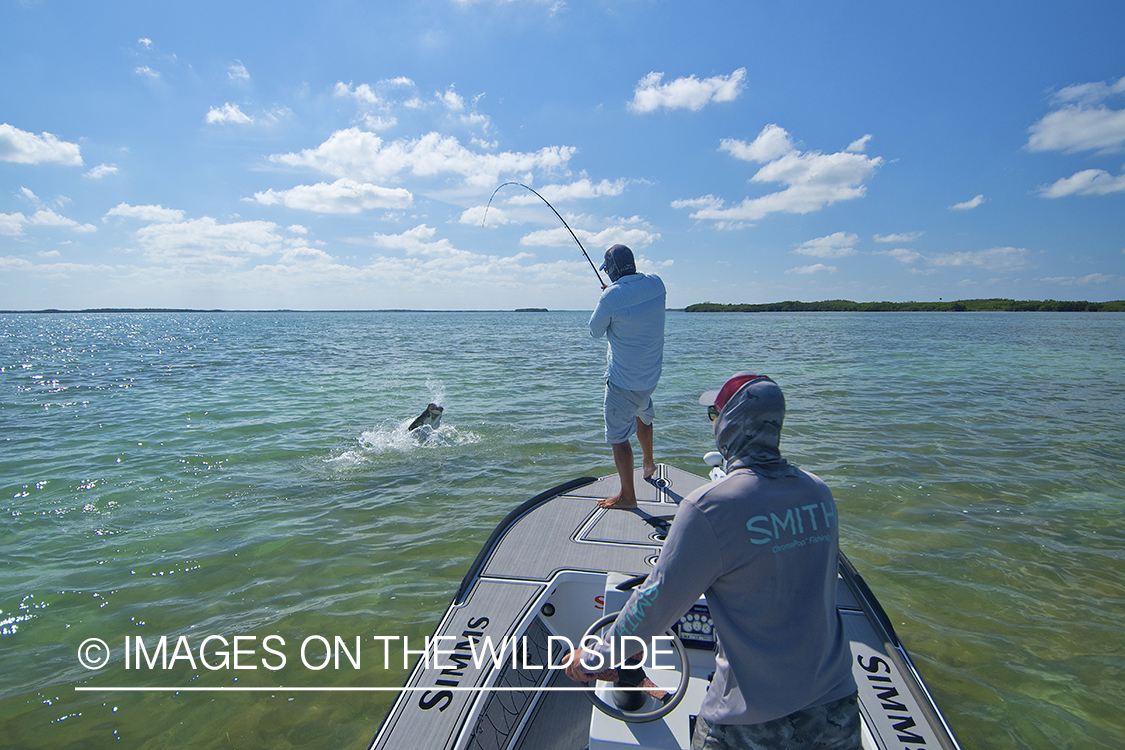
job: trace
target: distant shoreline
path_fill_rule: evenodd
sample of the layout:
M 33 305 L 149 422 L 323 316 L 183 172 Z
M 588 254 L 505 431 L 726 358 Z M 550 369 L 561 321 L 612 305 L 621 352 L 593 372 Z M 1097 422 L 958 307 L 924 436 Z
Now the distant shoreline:
M 754 304 L 698 303 L 682 308 L 667 308 L 673 312 L 940 312 L 1125 312 L 1125 300 L 1099 302 L 1047 300 L 1016 300 L 1001 298 L 929 302 L 856 302 L 848 300 L 831 300 L 815 302 L 786 301 L 782 302 Z M 130 308 L 106 308 L 60 309 L 49 308 L 37 310 L 0 310 L 0 314 L 108 314 L 123 313 L 174 314 L 255 313 L 262 314 L 295 313 L 491 313 L 502 312 L 550 312 L 545 308 L 518 308 L 514 310 L 446 310 L 393 308 L 387 309 L 323 310 L 275 309 Z M 569 310 L 557 310 L 554 312 L 574 312 Z
M 688 306 L 684 312 L 1125 312 L 1125 300 L 1101 302 L 1044 300 L 1018 300 L 995 298 L 929 302 L 855 302 L 848 300 L 833 300 L 818 302 L 789 301 L 763 304 L 733 304 L 701 303 Z

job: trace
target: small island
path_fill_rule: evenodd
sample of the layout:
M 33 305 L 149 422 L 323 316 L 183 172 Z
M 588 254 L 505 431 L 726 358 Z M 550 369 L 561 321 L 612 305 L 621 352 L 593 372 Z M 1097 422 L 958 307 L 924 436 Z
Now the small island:
M 1101 302 L 1044 300 L 1040 301 L 995 298 L 929 302 L 856 302 L 848 300 L 832 300 L 816 302 L 789 301 L 761 304 L 723 304 L 706 302 L 691 305 L 685 308 L 685 312 L 983 312 L 1125 312 L 1125 300 Z
M 548 308 L 517 308 L 514 312 L 548 312 Z

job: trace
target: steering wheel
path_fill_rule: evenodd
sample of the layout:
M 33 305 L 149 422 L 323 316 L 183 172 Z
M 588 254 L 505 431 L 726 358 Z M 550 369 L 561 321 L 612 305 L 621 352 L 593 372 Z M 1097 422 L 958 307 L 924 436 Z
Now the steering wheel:
M 629 723 L 645 723 L 658 720 L 672 712 L 684 697 L 690 676 L 690 667 L 685 647 L 677 634 L 669 629 L 665 634 L 671 636 L 673 645 L 680 661 L 680 679 L 675 691 L 670 698 L 662 701 L 664 705 L 649 711 L 625 711 L 605 701 L 594 690 L 584 691 L 594 707 L 612 718 Z M 587 637 L 592 637 L 607 625 L 613 623 L 621 612 L 616 612 L 604 616 L 591 625 L 584 634 L 583 643 Z

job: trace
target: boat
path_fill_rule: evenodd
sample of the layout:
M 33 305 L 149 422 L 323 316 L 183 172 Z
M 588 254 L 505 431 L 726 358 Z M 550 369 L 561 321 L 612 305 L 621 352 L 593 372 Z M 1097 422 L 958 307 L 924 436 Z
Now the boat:
M 611 620 L 658 558 L 678 503 L 708 479 L 661 463 L 652 479 L 635 476 L 639 507 L 627 511 L 599 509 L 596 500 L 614 496 L 621 490 L 618 475 L 579 478 L 553 487 L 513 509 L 490 535 L 465 577 L 373 739 L 368 750 L 583 750 L 688 748 L 698 710 L 714 669 L 715 639 L 704 596 L 668 633 L 669 648 L 647 656 L 643 666 L 647 688 L 598 681 L 595 689 L 571 682 L 557 665 L 573 644 Z M 877 599 L 843 552 L 839 554 L 837 604 L 852 650 L 853 674 L 858 685 L 863 749 L 959 749 L 957 740 Z M 622 708 L 629 698 L 639 705 Z

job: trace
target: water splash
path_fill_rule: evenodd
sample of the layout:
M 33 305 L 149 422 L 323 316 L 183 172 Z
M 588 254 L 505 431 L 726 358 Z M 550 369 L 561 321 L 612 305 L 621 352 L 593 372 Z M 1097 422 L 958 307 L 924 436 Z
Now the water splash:
M 335 463 L 359 465 L 377 457 L 388 455 L 405 455 L 415 451 L 433 451 L 480 443 L 483 439 L 481 435 L 470 430 L 458 428 L 452 425 L 442 424 L 436 429 L 426 425 L 409 432 L 408 428 L 413 418 L 391 424 L 387 424 L 362 432 L 357 439 L 358 446 L 332 458 L 326 459 L 326 463 Z

